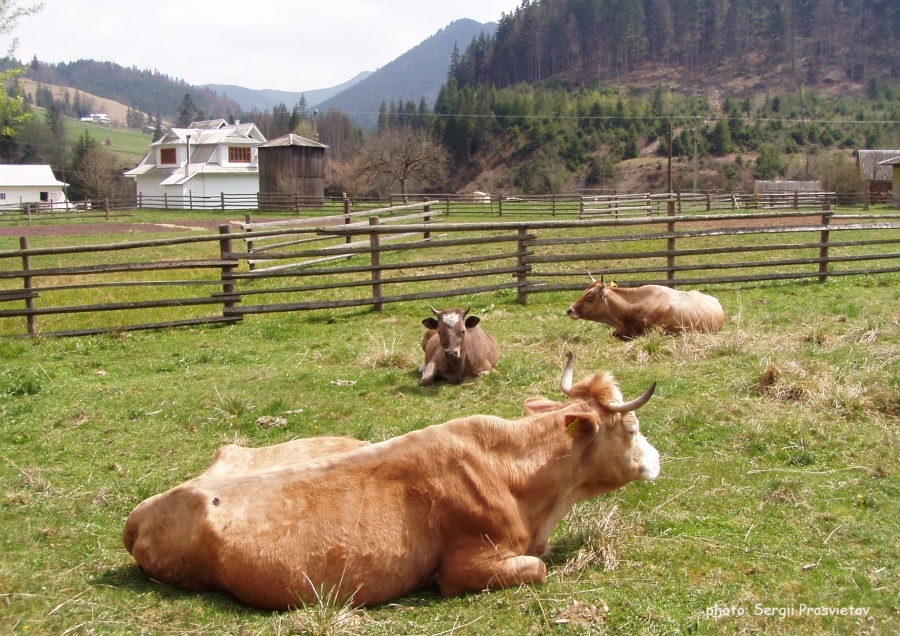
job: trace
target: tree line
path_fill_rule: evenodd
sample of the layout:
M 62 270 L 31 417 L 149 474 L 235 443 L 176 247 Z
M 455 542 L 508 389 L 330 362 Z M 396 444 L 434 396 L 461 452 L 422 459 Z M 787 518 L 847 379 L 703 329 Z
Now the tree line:
M 679 68 L 689 76 L 725 71 L 733 73 L 757 72 L 761 66 L 787 73 L 807 83 L 818 82 L 829 68 L 838 68 L 857 81 L 898 68 L 898 52 L 893 43 L 900 28 L 900 5 L 894 0 L 524 0 L 518 9 L 502 16 L 493 37 L 481 35 L 452 64 L 452 73 L 461 87 L 482 84 L 502 88 L 521 83 L 535 83 L 562 76 L 578 81 L 611 81 L 627 76 L 636 78 L 652 68 Z

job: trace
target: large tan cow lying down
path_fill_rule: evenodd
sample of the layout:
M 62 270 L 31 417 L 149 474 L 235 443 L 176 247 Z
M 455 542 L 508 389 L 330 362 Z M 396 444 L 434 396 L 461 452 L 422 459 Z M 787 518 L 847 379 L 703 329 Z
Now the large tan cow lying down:
M 613 335 L 622 338 L 633 338 L 656 328 L 662 328 L 666 333 L 689 332 L 707 332 L 714 333 L 720 331 L 724 323 L 724 313 L 718 300 L 714 297 L 695 290 L 681 291 L 658 285 L 646 285 L 635 287 L 619 287 L 614 284 L 605 284 L 602 279 L 598 282 L 592 278 L 592 283 L 568 309 L 566 314 L 573 319 L 582 319 L 604 323 L 614 327 Z
M 561 382 L 570 399 L 564 404 L 541 397 L 526 402 L 527 416 L 513 421 L 482 414 L 459 418 L 381 442 L 308 461 L 230 475 L 216 471 L 143 501 L 127 518 L 123 541 L 143 571 L 154 579 L 192 591 L 226 590 L 248 605 L 271 610 L 296 607 L 326 593 L 360 606 L 379 604 L 436 582 L 445 595 L 542 582 L 547 571 L 543 559 L 552 530 L 576 502 L 615 490 L 633 480 L 654 480 L 660 471 L 659 453 L 641 436 L 634 410 L 649 400 L 653 389 L 626 404 L 612 375 L 596 372 L 573 386 L 570 363 Z

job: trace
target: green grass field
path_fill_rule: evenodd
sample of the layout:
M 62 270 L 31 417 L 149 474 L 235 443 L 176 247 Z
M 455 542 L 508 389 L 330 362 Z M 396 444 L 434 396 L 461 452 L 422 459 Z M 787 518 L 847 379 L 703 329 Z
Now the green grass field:
M 565 318 L 571 294 L 542 294 L 526 307 L 503 295 L 464 298 L 502 345 L 502 361 L 491 376 L 458 386 L 418 387 L 420 320 L 429 313 L 427 305 L 393 304 L 383 312 L 337 311 L 248 317 L 240 326 L 70 339 L 0 340 L 0 632 L 23 634 L 326 634 L 745 634 L 897 633 L 898 494 L 897 427 L 900 410 L 900 276 L 885 276 L 814 283 L 737 286 L 715 290 L 729 316 L 721 334 L 668 337 L 652 334 L 628 343 L 612 339 L 606 326 Z M 577 377 L 600 368 L 615 372 L 626 395 L 634 395 L 655 379 L 660 383 L 656 395 L 639 413 L 643 431 L 664 457 L 661 478 L 653 484 L 630 484 L 615 494 L 581 504 L 556 530 L 546 584 L 443 600 L 430 588 L 383 606 L 350 613 L 327 605 L 282 614 L 253 611 L 222 594 L 192 595 L 155 583 L 141 574 L 120 541 L 124 519 L 137 503 L 203 471 L 218 446 L 231 441 L 256 446 L 307 436 L 345 434 L 376 441 L 472 412 L 518 417 L 525 397 L 539 394 L 559 398 L 559 369 L 569 348 L 578 356 Z
M 91 137 L 103 148 L 112 154 L 121 165 L 132 168 L 146 155 L 152 142 L 152 136 L 133 129 L 114 126 L 103 126 L 67 118 L 66 122 L 68 138 L 74 144 L 82 135 L 86 129 Z

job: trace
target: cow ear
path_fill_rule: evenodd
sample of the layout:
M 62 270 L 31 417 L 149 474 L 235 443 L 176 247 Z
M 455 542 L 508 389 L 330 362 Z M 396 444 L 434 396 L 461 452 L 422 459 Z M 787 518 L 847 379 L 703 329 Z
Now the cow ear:
M 599 416 L 595 413 L 586 412 L 584 413 L 569 413 L 565 415 L 565 423 L 567 432 L 573 436 L 581 434 L 592 434 L 596 433 L 599 427 Z
M 479 324 L 480 320 L 479 316 L 468 316 L 465 321 L 465 328 L 469 329 L 473 328 Z
M 429 329 L 438 329 L 438 321 L 434 318 L 427 318 L 422 320 L 422 324 Z

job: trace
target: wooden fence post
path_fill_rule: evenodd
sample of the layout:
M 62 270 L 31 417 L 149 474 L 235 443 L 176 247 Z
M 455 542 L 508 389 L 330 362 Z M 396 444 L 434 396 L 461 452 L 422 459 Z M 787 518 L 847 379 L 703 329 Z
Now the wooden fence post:
M 252 255 L 253 251 L 254 242 L 251 240 L 247 240 L 246 244 L 248 256 Z M 253 271 L 255 268 L 255 263 L 248 257 L 248 266 L 250 271 Z M 251 223 L 251 214 L 246 212 L 245 217 L 245 223 L 249 226 Z M 252 227 L 247 227 L 245 231 L 249 235 L 252 231 Z
M 223 264 L 221 271 L 222 290 L 226 297 L 223 301 L 223 316 L 227 318 L 234 318 L 234 309 L 239 301 L 232 298 L 237 292 L 236 284 L 233 276 L 236 266 L 229 264 Z M 220 258 L 224 261 L 232 259 L 232 251 L 231 229 L 230 224 L 221 224 L 219 227 L 219 233 L 221 237 L 219 241 L 220 247 Z M 237 316 L 236 320 L 241 320 L 243 316 Z
M 426 205 L 422 208 L 425 215 L 423 218 L 423 222 L 426 224 L 430 223 L 431 219 L 430 214 L 430 205 Z M 422 237 L 426 240 L 430 239 L 431 235 L 430 231 L 425 231 Z M 427 201 L 429 197 L 425 196 L 427 197 L 423 197 L 424 200 Z
M 376 311 L 382 311 L 384 307 L 382 300 L 383 294 L 382 274 L 381 269 L 380 235 L 376 232 L 372 232 L 370 235 L 372 278 L 372 286 L 374 302 L 373 306 Z M 369 217 L 369 225 L 376 228 L 379 224 L 380 220 L 377 216 Z
M 525 242 L 528 237 L 527 227 L 519 227 L 517 233 L 517 249 L 518 253 L 516 262 L 517 266 L 517 271 L 516 275 L 517 281 L 517 303 L 524 305 L 528 304 L 528 266 L 525 253 L 526 247 Z
M 225 196 L 224 192 L 220 192 L 220 199 L 221 211 L 225 211 L 226 207 L 225 200 Z
M 667 270 L 666 274 L 668 283 L 671 288 L 675 288 L 675 251 L 676 247 L 675 230 L 675 201 L 670 199 L 667 203 L 667 215 L 670 219 L 667 224 L 667 231 L 669 235 L 667 239 Z
M 30 258 L 27 253 L 28 247 L 28 238 L 24 236 L 20 238 L 20 248 L 25 252 L 22 256 L 23 271 L 26 273 L 23 276 L 23 288 L 28 292 L 32 290 L 32 277 L 27 274 L 30 270 Z M 36 323 L 36 318 L 32 313 L 26 317 L 28 335 L 33 336 L 37 336 Z M 34 303 L 33 299 L 30 295 L 25 298 L 26 309 L 30 310 L 34 310 Z
M 104 200 L 104 206 L 105 216 L 106 220 L 109 220 L 110 210 L 109 199 L 104 197 L 103 202 Z
M 343 195 L 343 204 L 344 224 L 347 225 L 351 224 L 352 220 L 350 213 L 350 200 L 345 192 Z M 350 234 L 348 234 L 345 239 L 346 244 L 350 244 L 352 242 L 352 238 Z
M 819 256 L 820 260 L 818 266 L 818 282 L 827 282 L 828 270 L 829 240 L 830 232 L 828 228 L 832 214 L 829 203 L 825 203 L 823 207 L 822 218 L 822 224 L 824 227 L 820 234 L 820 249 Z

